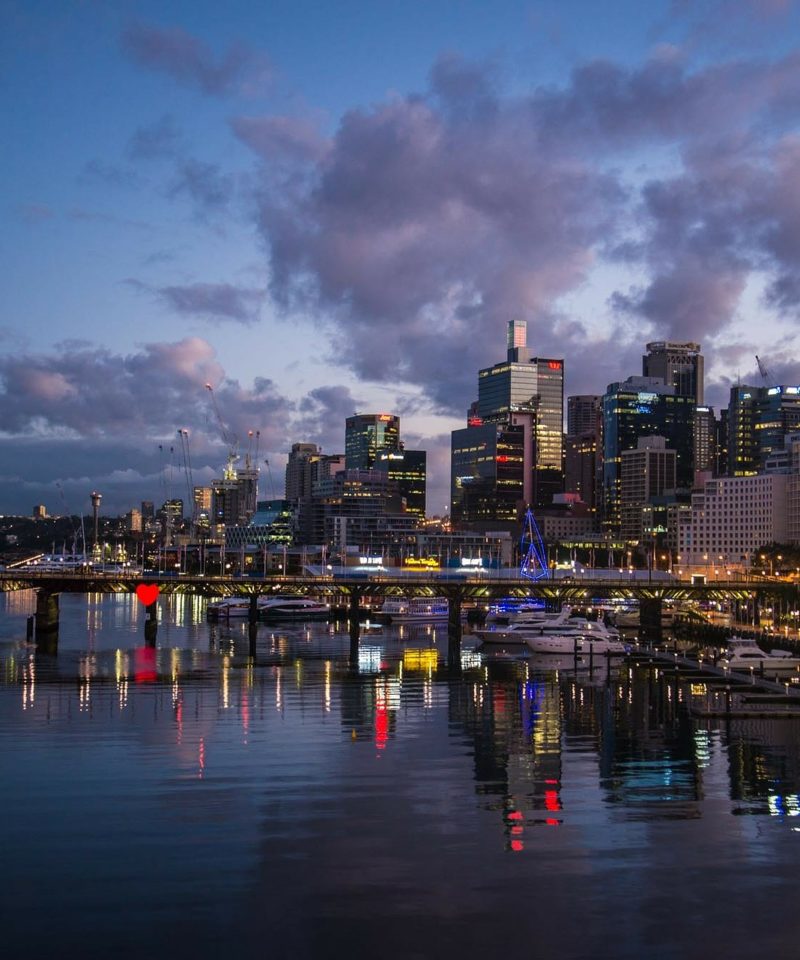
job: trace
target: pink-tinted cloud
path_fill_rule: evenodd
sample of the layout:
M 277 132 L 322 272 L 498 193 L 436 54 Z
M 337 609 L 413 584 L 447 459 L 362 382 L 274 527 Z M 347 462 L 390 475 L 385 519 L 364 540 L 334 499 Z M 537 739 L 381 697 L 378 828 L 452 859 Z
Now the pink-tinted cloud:
M 137 63 L 153 70 L 165 73 L 184 85 L 195 86 L 209 95 L 224 95 L 241 91 L 244 85 L 253 81 L 253 76 L 265 82 L 270 72 L 266 59 L 250 50 L 242 44 L 232 46 L 222 57 L 216 58 L 213 52 L 203 41 L 179 27 L 163 28 L 148 24 L 137 23 L 131 25 L 122 35 L 123 50 Z
M 597 358 L 604 348 L 578 324 L 558 322 L 560 297 L 580 289 L 594 268 L 607 261 L 628 266 L 633 279 L 610 299 L 619 326 L 608 339 L 608 349 L 633 358 L 650 336 L 703 340 L 720 335 L 738 314 L 747 284 L 756 275 L 765 279 L 768 303 L 784 312 L 796 309 L 800 295 L 800 210 L 795 202 L 798 166 L 792 133 L 800 118 L 800 54 L 772 61 L 738 59 L 694 69 L 675 49 L 662 48 L 638 68 L 600 61 L 577 67 L 568 84 L 514 97 L 500 93 L 492 71 L 450 55 L 434 64 L 429 91 L 348 111 L 331 139 L 307 131 L 299 141 L 281 117 L 233 121 L 233 129 L 258 155 L 263 173 L 257 221 L 270 250 L 269 272 L 273 297 L 282 308 L 314 313 L 329 324 L 337 354 L 362 378 L 417 383 L 440 411 L 461 412 L 475 388 L 475 369 L 502 356 L 504 323 L 518 316 L 529 320 L 529 343 L 536 354 L 567 357 L 568 389 L 594 390 L 640 369 L 638 363 L 600 380 Z M 648 179 L 642 176 L 651 155 L 659 159 Z

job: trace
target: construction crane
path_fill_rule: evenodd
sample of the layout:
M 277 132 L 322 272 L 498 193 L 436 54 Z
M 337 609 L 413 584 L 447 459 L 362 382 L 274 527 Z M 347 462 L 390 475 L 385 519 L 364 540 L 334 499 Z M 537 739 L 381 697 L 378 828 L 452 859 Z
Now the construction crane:
M 248 470 L 253 469 L 258 469 L 258 457 L 260 442 L 260 430 L 252 431 L 248 431 L 248 447 L 245 459 L 245 465 Z
M 270 462 L 268 459 L 266 459 L 263 461 L 266 467 L 270 491 L 271 499 L 273 500 L 277 499 L 275 495 L 275 490 L 271 471 Z
M 184 472 L 186 480 L 188 500 L 187 503 L 190 507 L 190 540 L 194 540 L 196 530 L 197 516 L 197 504 L 194 495 L 194 490 L 193 475 L 190 452 L 189 439 L 189 430 L 182 428 L 177 431 L 180 441 Z
M 773 386 L 773 379 L 768 369 L 757 354 L 755 357 L 759 372 L 766 386 Z
M 224 480 L 237 480 L 237 474 L 235 463 L 239 459 L 238 446 L 238 438 L 227 430 L 219 409 L 213 387 L 210 383 L 206 383 L 205 387 L 209 392 L 213 409 L 219 428 L 221 437 L 228 449 L 226 466 L 223 473 Z
M 162 486 L 164 497 L 164 503 L 167 504 L 172 498 L 172 487 L 174 456 L 174 446 L 166 448 L 159 443 L 158 447 L 160 454 L 161 464 Z M 166 547 L 172 542 L 172 511 L 166 507 L 163 531 L 163 542 Z

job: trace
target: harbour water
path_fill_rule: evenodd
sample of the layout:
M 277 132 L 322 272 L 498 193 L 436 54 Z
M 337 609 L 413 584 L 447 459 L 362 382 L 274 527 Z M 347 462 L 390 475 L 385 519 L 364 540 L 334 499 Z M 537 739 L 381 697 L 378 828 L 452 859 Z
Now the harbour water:
M 258 627 L 256 658 L 250 658 L 246 624 L 206 624 L 203 601 L 191 598 L 161 599 L 157 648 L 144 646 L 144 612 L 134 597 L 62 596 L 58 652 L 46 654 L 25 643 L 25 622 L 33 607 L 32 594 L 0 598 L 0 795 L 4 822 L 0 871 L 3 953 L 7 958 L 310 957 L 736 958 L 797 956 L 800 922 L 795 905 L 800 841 L 800 720 L 708 721 L 689 715 L 690 690 L 657 669 L 629 664 L 578 671 L 518 652 L 482 652 L 466 634 L 460 655 L 449 660 L 446 630 L 439 626 L 365 628 L 355 661 L 346 630 L 323 623 Z

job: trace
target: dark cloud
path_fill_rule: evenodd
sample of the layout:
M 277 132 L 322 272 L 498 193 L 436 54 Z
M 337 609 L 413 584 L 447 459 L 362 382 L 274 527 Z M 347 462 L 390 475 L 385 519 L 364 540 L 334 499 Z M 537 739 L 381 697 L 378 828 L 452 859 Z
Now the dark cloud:
M 216 58 L 212 50 L 198 38 L 180 28 L 161 28 L 139 22 L 130 26 L 122 35 L 122 49 L 137 63 L 153 70 L 165 73 L 184 85 L 197 87 L 206 94 L 218 96 L 241 92 L 254 82 L 265 82 L 270 74 L 267 60 L 241 44 L 233 45 L 221 58 Z
M 123 513 L 143 499 L 163 500 L 169 496 L 186 497 L 186 480 L 177 431 L 188 429 L 194 483 L 207 483 L 221 472 L 230 444 L 243 458 L 248 452 L 259 467 L 269 458 L 278 496 L 283 495 L 282 469 L 287 449 L 299 439 L 313 439 L 331 453 L 343 448 L 344 420 L 358 405 L 346 387 L 320 387 L 298 401 L 289 400 L 273 380 L 261 376 L 248 385 L 226 376 L 210 344 L 196 337 L 172 343 L 149 343 L 130 355 L 120 355 L 79 342 L 59 343 L 52 353 L 21 352 L 0 358 L 0 494 L 5 510 L 29 513 L 33 503 L 45 502 L 52 512 L 80 512 L 92 488 L 104 493 L 103 508 L 110 513 Z M 224 440 L 207 383 L 211 386 L 228 441 Z M 267 493 L 267 479 L 262 478 L 262 493 Z M 66 507 L 59 503 L 63 489 Z
M 346 418 L 353 415 L 363 408 L 363 404 L 352 394 L 349 388 L 338 385 L 332 385 L 312 389 L 298 405 L 297 432 L 305 441 L 317 443 L 326 453 L 344 452 L 344 425 Z
M 662 47 L 645 63 L 632 69 L 605 61 L 577 67 L 568 84 L 514 97 L 501 93 L 493 69 L 449 55 L 434 64 L 429 91 L 349 111 L 331 138 L 298 131 L 283 118 L 239 118 L 231 126 L 261 160 L 258 223 L 269 248 L 271 293 L 280 307 L 314 314 L 329 323 L 336 355 L 365 380 L 418 383 L 437 411 L 460 414 L 475 391 L 475 370 L 501 357 L 505 322 L 521 316 L 529 321 L 529 344 L 535 354 L 567 358 L 568 390 L 602 390 L 606 383 L 640 371 L 640 363 L 613 371 L 606 359 L 639 357 L 646 337 L 709 340 L 723 334 L 739 313 L 748 284 L 763 281 L 767 306 L 787 313 L 796 310 L 800 293 L 800 203 L 796 187 L 800 166 L 794 130 L 800 117 L 800 54 L 774 60 L 738 59 L 695 68 L 674 48 Z M 596 266 L 625 266 L 633 281 L 611 296 L 608 341 L 560 315 L 560 297 L 579 290 Z
M 236 136 L 264 159 L 272 162 L 288 159 L 292 161 L 320 161 L 330 147 L 330 141 L 322 135 L 310 121 L 304 119 L 284 116 L 269 116 L 267 117 L 236 117 L 231 120 L 231 128 Z
M 124 282 L 135 290 L 152 294 L 172 311 L 177 314 L 215 322 L 235 322 L 245 324 L 255 323 L 259 319 L 260 311 L 266 295 L 265 290 L 252 289 L 225 283 L 201 283 L 156 287 L 152 287 L 135 279 L 129 279 Z

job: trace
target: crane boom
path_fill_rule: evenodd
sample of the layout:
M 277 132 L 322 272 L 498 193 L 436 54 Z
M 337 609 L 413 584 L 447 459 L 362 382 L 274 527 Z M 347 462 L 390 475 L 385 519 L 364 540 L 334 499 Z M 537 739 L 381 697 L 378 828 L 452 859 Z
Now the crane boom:
M 238 441 L 237 437 L 226 429 L 225 424 L 218 406 L 214 390 L 210 382 L 204 385 L 210 394 L 212 406 L 219 428 L 221 437 L 223 441 L 228 448 L 227 461 L 224 473 L 224 478 L 230 480 L 236 480 L 236 475 L 235 462 L 239 459 L 238 448 Z
M 187 505 L 191 505 L 190 522 L 190 539 L 194 539 L 196 524 L 196 518 L 197 506 L 194 495 L 193 475 L 191 461 L 189 443 L 189 430 L 182 428 L 177 431 L 181 444 L 181 449 L 185 478 L 186 477 L 188 501 Z
M 766 385 L 772 385 L 772 378 L 768 369 L 761 359 L 756 354 L 755 358 L 759 372 Z

